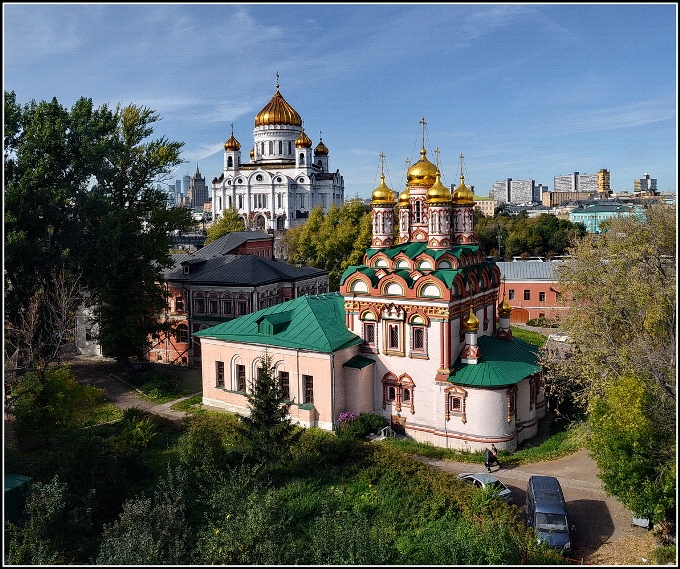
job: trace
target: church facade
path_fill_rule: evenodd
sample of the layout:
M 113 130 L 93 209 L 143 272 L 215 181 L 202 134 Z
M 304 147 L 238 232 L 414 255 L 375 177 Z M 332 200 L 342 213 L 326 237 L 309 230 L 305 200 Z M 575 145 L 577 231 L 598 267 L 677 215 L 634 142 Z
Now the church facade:
M 291 416 L 302 425 L 334 430 L 341 412 L 383 414 L 395 431 L 434 446 L 475 451 L 492 444 L 513 452 L 519 443 L 535 435 L 546 404 L 535 348 L 511 336 L 509 304 L 504 294 L 500 301 L 501 277 L 495 262 L 487 260 L 475 240 L 473 224 L 474 197 L 464 180 L 461 155 L 460 184 L 452 192 L 441 183 L 440 169 L 427 158 L 423 142 L 419 160 L 408 169 L 406 189 L 397 196 L 385 183 L 384 174 L 371 199 L 373 223 L 372 242 L 360 265 L 347 267 L 341 278 L 339 292 L 301 298 L 198 333 L 203 353 L 203 402 L 240 413 L 247 413 L 247 403 L 242 391 L 257 375 L 264 350 L 273 355 L 274 369 L 292 402 Z
M 242 160 L 241 145 L 232 132 L 224 147 L 224 169 L 220 176 L 212 180 L 211 195 L 215 220 L 227 207 L 236 209 L 247 228 L 266 230 L 283 230 L 304 223 L 314 206 L 321 205 L 325 213 L 334 204 L 341 206 L 344 201 L 344 180 L 338 170 L 331 172 L 329 168 L 329 151 L 320 136 L 318 144 L 312 149 L 313 142 L 305 132 L 301 116 L 281 95 L 277 78 L 276 91 L 270 102 L 255 116 L 253 135 L 253 142 L 248 161 Z

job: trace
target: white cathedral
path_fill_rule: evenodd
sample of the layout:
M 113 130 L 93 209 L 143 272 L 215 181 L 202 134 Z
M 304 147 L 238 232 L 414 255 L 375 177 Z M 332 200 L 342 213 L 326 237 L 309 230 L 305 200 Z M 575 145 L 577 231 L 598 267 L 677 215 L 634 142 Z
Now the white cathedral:
M 321 139 L 312 151 L 313 142 L 305 132 L 301 117 L 280 93 L 277 73 L 276 91 L 270 102 L 255 116 L 253 136 L 254 140 L 249 162 L 241 163 L 241 145 L 232 132 L 224 147 L 224 169 L 219 178 L 213 179 L 211 187 L 212 203 L 216 220 L 226 208 L 235 208 L 247 228 L 280 231 L 304 223 L 314 206 L 321 205 L 325 214 L 333 204 L 340 206 L 344 203 L 344 181 L 338 170 L 332 173 L 329 169 L 329 151 Z

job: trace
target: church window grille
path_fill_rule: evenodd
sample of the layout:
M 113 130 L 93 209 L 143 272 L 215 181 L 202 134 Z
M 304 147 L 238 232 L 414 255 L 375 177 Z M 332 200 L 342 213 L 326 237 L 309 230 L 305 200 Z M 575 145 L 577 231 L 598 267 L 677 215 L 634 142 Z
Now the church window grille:
M 244 365 L 236 364 L 236 390 L 244 392 L 246 391 L 246 374 Z
M 388 327 L 388 347 L 391 349 L 399 349 L 399 329 L 398 325 L 394 324 L 390 324 Z
M 224 362 L 220 361 L 216 362 L 216 386 L 219 387 L 224 387 Z
M 376 327 L 374 322 L 364 322 L 364 341 L 368 346 L 375 347 L 376 341 Z
M 425 353 L 425 328 L 421 326 L 413 326 L 412 329 L 412 351 L 421 353 Z
M 304 403 L 314 403 L 313 386 L 313 376 L 307 375 L 302 375 L 302 378 L 304 390 Z

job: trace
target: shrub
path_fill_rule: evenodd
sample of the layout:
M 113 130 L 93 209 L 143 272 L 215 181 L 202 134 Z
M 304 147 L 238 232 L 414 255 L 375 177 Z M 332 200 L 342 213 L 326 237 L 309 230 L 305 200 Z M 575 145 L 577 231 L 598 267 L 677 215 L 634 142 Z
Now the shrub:
M 339 424 L 338 435 L 341 437 L 353 439 L 362 439 L 368 437 L 370 434 L 377 433 L 388 424 L 386 419 L 379 414 L 371 413 L 362 413 L 357 417 L 352 413 L 341 413 L 338 419 Z

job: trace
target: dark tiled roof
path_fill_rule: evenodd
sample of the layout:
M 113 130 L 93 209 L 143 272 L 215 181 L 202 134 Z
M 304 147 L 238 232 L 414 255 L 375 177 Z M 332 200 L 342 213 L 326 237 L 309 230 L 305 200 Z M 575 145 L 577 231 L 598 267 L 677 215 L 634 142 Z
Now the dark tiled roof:
M 305 349 L 316 352 L 331 353 L 346 347 L 362 343 L 362 339 L 348 330 L 345 323 L 344 298 L 336 292 L 317 295 L 303 296 L 209 328 L 193 334 L 199 337 L 207 337 L 246 344 L 258 344 L 299 349 Z M 263 321 L 269 322 L 272 326 L 260 326 Z
M 514 261 L 510 262 L 495 262 L 500 270 L 502 279 L 506 278 L 512 281 L 520 281 L 539 280 L 553 282 L 558 280 L 555 270 L 556 266 L 561 265 L 563 261 L 545 261 L 541 262 L 521 261 Z
M 231 253 L 245 242 L 249 241 L 266 239 L 272 241 L 274 236 L 260 231 L 243 231 L 239 232 L 231 232 L 219 238 L 198 250 L 191 255 L 195 257 L 208 258 Z
M 212 284 L 242 286 L 246 285 L 254 286 L 281 281 L 292 281 L 322 276 L 328 273 L 324 270 L 311 267 L 298 267 L 282 262 L 247 254 L 248 255 L 224 255 L 210 258 L 200 259 L 203 263 L 191 264 L 189 274 L 185 274 L 183 264 L 190 263 L 198 259 L 186 259 L 176 264 L 165 272 L 166 281 L 178 281 L 194 284 Z

